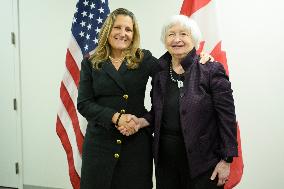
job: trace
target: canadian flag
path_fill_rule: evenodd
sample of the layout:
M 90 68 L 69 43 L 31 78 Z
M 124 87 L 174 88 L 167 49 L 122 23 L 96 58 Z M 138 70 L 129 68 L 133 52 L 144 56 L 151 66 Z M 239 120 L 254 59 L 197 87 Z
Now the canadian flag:
M 184 0 L 181 9 L 180 14 L 186 15 L 194 19 L 198 24 L 200 28 L 204 41 L 201 42 L 198 52 L 204 51 L 205 52 L 209 52 L 213 56 L 215 60 L 223 64 L 223 65 L 228 75 L 229 73 L 226 56 L 226 52 L 222 50 L 221 41 L 219 34 L 218 27 L 216 5 L 215 0 Z M 224 189 L 230 189 L 237 185 L 240 181 L 243 173 L 243 166 L 244 168 L 243 162 L 241 145 L 240 132 L 238 124 L 236 124 L 237 129 L 238 151 L 238 157 L 235 157 L 233 162 L 231 165 L 231 169 L 229 177 L 229 181 L 225 185 Z

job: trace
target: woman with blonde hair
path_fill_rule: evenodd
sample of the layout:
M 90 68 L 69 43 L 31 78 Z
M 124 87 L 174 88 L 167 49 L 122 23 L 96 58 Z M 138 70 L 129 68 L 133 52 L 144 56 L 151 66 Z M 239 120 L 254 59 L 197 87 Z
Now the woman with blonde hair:
M 144 106 L 144 101 L 146 86 L 149 77 L 154 75 L 157 64 L 157 60 L 149 51 L 140 49 L 140 37 L 137 22 L 132 12 L 124 8 L 120 8 L 113 11 L 108 17 L 101 28 L 98 45 L 93 55 L 83 60 L 81 68 L 77 107 L 78 111 L 87 119 L 88 124 L 83 146 L 81 178 L 81 189 L 148 189 L 152 188 L 152 131 L 145 119 L 136 117 L 144 117 L 148 113 Z

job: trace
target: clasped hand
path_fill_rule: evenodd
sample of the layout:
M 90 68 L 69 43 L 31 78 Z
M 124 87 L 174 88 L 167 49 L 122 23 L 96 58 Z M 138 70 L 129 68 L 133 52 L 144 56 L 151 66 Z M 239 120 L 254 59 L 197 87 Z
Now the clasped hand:
M 116 127 L 120 132 L 122 134 L 126 136 L 129 136 L 135 134 L 142 126 L 142 120 L 140 120 L 144 118 L 138 118 L 134 115 L 130 114 L 123 114 L 119 120 L 119 122 L 117 126 Z

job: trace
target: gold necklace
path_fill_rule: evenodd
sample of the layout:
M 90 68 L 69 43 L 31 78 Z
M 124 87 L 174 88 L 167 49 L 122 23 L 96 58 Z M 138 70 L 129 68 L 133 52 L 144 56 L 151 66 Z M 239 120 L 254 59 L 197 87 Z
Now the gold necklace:
M 110 59 L 112 63 L 116 64 L 121 63 L 124 59 L 126 57 L 123 57 L 119 59 L 115 59 L 110 56 L 109 55 L 109 59 Z

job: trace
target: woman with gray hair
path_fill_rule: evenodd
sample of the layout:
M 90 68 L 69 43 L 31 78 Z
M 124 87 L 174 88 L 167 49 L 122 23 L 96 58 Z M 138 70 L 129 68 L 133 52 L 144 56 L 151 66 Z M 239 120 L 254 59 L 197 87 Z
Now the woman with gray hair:
M 198 64 L 200 57 L 196 52 L 202 35 L 196 23 L 191 19 L 182 15 L 177 15 L 172 17 L 165 25 L 162 30 L 162 34 L 161 38 L 167 51 L 160 59 L 160 70 L 155 76 L 153 80 L 153 98 L 152 111 L 154 119 L 154 126 L 155 130 L 154 139 L 154 154 L 156 173 L 157 189 L 209 189 L 222 188 L 227 180 L 230 172 L 230 164 L 233 158 L 238 155 L 237 149 L 236 120 L 234 102 L 230 81 L 222 65 L 217 62 L 210 62 L 206 64 Z

